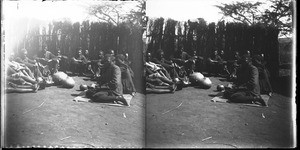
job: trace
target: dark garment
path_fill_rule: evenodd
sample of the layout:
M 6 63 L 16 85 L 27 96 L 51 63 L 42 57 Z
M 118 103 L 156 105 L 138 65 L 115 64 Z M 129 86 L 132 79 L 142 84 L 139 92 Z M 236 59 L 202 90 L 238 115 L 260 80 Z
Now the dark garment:
M 239 85 L 245 85 L 245 86 L 250 92 L 253 96 L 260 96 L 260 92 L 259 79 L 259 74 L 258 70 L 255 66 L 251 65 L 250 65 L 243 70 L 242 69 L 241 75 L 244 77 L 240 81 Z M 238 76 L 237 78 L 239 78 Z
M 133 82 L 133 72 L 128 64 L 126 64 L 124 55 L 120 54 L 118 54 L 116 58 L 116 65 L 120 67 L 122 74 L 122 82 L 124 93 L 128 93 L 128 94 L 136 91 L 135 86 Z
M 225 72 L 227 68 L 227 67 L 220 55 L 213 55 L 209 58 L 208 65 L 208 72 L 212 74 L 222 74 L 224 70 Z
M 95 102 L 109 103 L 115 101 L 117 101 L 118 100 L 116 95 L 113 94 L 109 92 L 105 91 L 101 91 L 96 93 L 92 96 L 92 97 L 91 99 Z
M 230 102 L 237 103 L 252 103 L 255 99 L 252 94 L 247 91 L 239 91 L 231 95 L 230 100 Z
M 261 93 L 266 94 L 270 92 L 274 92 L 273 91 L 269 78 L 270 75 L 269 75 L 268 71 L 265 66 L 262 62 L 262 58 L 258 57 L 259 56 L 254 56 L 253 59 L 253 65 L 257 67 L 258 68 L 259 76 L 259 82 Z
M 102 75 L 99 79 L 98 82 L 100 85 L 107 84 L 110 90 L 113 94 L 118 96 L 123 95 L 123 88 L 121 78 L 121 71 L 119 67 L 113 64 L 109 64 L 111 65 L 106 68 L 105 69 Z
M 251 65 L 248 66 L 243 68 L 240 69 L 242 69 L 238 77 L 237 76 L 239 83 L 237 83 L 237 87 L 238 86 L 246 87 L 243 89 L 236 89 L 225 91 L 224 96 L 230 100 L 231 102 L 240 103 L 247 103 L 251 102 L 255 100 L 255 98 L 259 98 L 260 96 L 259 76 L 258 70 L 255 66 Z
M 92 101 L 97 102 L 110 102 L 117 101 L 119 96 L 123 96 L 123 89 L 121 81 L 121 71 L 119 67 L 113 64 L 110 64 L 103 74 L 99 79 L 98 81 L 99 85 L 107 84 L 108 88 L 109 88 L 108 91 L 102 91 L 92 90 L 87 92 L 88 97 L 91 97 Z

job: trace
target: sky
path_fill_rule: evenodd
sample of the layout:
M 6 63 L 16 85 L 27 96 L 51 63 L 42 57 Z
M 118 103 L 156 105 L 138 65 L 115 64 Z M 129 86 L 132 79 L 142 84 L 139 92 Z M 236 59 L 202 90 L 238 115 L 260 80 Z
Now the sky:
M 88 19 L 92 21 L 96 19 L 89 15 L 87 9 L 89 5 L 101 3 L 101 0 L 79 0 L 57 1 L 51 2 L 53 1 L 34 1 L 30 0 L 12 1 L 4 0 L 2 4 L 3 8 L 2 14 L 3 14 L 5 33 L 6 34 L 5 41 L 7 45 L 14 45 L 17 39 L 21 39 L 25 36 L 29 29 L 35 25 L 39 25 L 43 24 L 46 25 L 53 20 L 60 20 L 66 18 L 73 22 L 80 22 Z M 171 18 L 180 21 L 187 21 L 188 19 L 193 20 L 199 18 L 203 18 L 207 23 L 213 22 L 217 22 L 223 17 L 219 9 L 214 6 L 223 3 L 231 3 L 235 0 L 147 0 L 146 7 L 146 15 L 152 18 L 158 17 Z M 127 2 L 126 6 L 124 7 L 124 11 L 127 11 L 132 8 L 138 3 L 134 2 Z M 259 1 L 264 2 L 267 0 L 247 0 L 250 1 Z M 26 18 L 30 20 L 24 21 L 23 22 L 22 18 Z M 41 20 L 38 22 L 35 20 Z
M 4 0 L 2 4 L 3 24 L 5 32 L 5 50 L 9 51 L 15 48 L 18 42 L 24 38 L 30 29 L 39 26 L 43 26 L 47 27 L 49 22 L 63 20 L 67 18 L 72 22 L 81 22 L 84 20 L 96 21 L 95 17 L 89 15 L 87 8 L 92 5 L 101 3 L 101 1 L 95 0 L 79 0 L 57 1 L 36 1 L 30 0 L 12 1 Z M 129 11 L 136 6 L 137 2 L 126 2 L 125 6 L 121 11 L 125 13 Z
M 216 7 L 215 6 L 215 5 L 219 5 L 222 3 L 231 3 L 236 1 L 238 0 L 147 0 L 146 14 L 151 18 L 157 18 L 161 17 L 166 18 L 170 18 L 175 20 L 180 21 L 194 20 L 198 18 L 202 18 L 209 23 L 212 22 L 218 22 L 222 17 L 221 11 Z M 266 0 L 246 0 L 250 2 L 255 2 L 259 1 L 262 2 L 266 2 Z M 240 0 L 238 1 L 242 1 L 244 0 Z

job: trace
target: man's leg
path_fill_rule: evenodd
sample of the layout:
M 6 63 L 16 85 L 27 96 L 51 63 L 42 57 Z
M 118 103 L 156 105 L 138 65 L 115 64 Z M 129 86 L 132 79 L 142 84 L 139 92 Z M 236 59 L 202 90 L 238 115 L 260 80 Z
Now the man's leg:
M 250 96 L 247 96 L 247 93 L 242 91 L 238 92 L 237 92 L 231 95 L 232 96 L 228 99 L 232 102 L 235 103 L 251 103 L 255 100 L 254 97 Z
M 241 92 L 237 92 L 232 95 L 229 99 L 231 102 L 238 103 L 258 103 L 256 102 L 260 103 L 260 105 L 264 106 L 268 106 L 266 102 L 259 96 L 260 97 L 256 97 L 252 96 L 245 91 L 239 91 Z
M 20 77 L 25 80 L 25 81 L 33 84 L 37 84 L 37 81 L 31 78 L 30 77 L 23 74 L 21 74 Z
M 6 88 L 7 92 L 10 93 L 14 92 L 21 93 L 31 92 L 35 92 L 39 89 L 39 85 L 38 84 L 32 85 L 18 85 L 10 82 L 8 83 L 9 87 Z
M 102 91 L 100 92 L 98 92 L 91 97 L 93 98 L 91 98 L 93 102 L 111 103 L 115 102 L 116 101 L 121 101 L 124 105 L 129 106 L 130 106 L 130 102 L 125 100 L 123 97 L 124 96 L 119 96 L 109 95 L 108 92 Z

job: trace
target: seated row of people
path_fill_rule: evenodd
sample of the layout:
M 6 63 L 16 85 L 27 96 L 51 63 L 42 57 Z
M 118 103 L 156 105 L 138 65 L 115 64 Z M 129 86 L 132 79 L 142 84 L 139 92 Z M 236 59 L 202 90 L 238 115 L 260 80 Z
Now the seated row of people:
M 204 61 L 203 57 L 197 56 L 195 52 L 194 52 L 193 56 L 188 55 L 183 48 L 181 48 L 172 55 L 168 61 L 164 56 L 164 52 L 161 49 L 157 51 L 157 55 L 155 58 L 151 58 L 151 54 L 149 53 L 146 54 L 145 70 L 146 72 L 146 85 L 149 87 L 155 87 L 151 85 L 172 85 L 172 82 L 176 82 L 176 80 L 183 81 L 193 73 L 197 70 L 202 70 L 197 63 L 203 65 Z M 234 56 L 232 60 L 224 60 L 224 51 L 220 51 L 220 55 L 218 51 L 214 51 L 213 55 L 209 57 L 207 63 L 206 61 L 208 74 L 221 76 L 226 77 L 231 81 L 238 81 L 237 76 L 241 76 L 239 72 L 242 72 L 241 65 L 241 58 L 239 52 L 234 52 Z M 266 93 L 271 95 L 273 91 L 269 79 L 269 75 L 264 63 L 261 55 L 254 55 L 253 58 L 250 57 L 251 55 L 249 50 L 245 55 L 254 60 L 253 61 L 253 65 L 258 68 L 259 72 L 259 77 L 261 89 L 262 93 Z
M 19 56 L 15 58 L 14 54 L 11 55 L 7 69 L 8 76 L 7 80 L 27 80 L 18 85 L 22 85 L 30 83 L 34 84 L 36 86 L 31 86 L 36 88 L 39 84 L 46 82 L 48 78 L 59 70 L 66 72 L 70 68 L 73 73 L 77 73 L 80 75 L 84 75 L 84 73 L 91 72 L 95 79 L 101 76 L 101 71 L 103 67 L 104 54 L 103 51 L 99 51 L 98 59 L 94 60 L 90 60 L 88 51 L 87 49 L 83 55 L 81 48 L 78 52 L 78 57 L 68 57 L 61 54 L 59 48 L 56 56 L 48 50 L 46 45 L 39 53 L 33 56 L 33 59 L 30 59 L 27 55 L 27 50 L 23 49 L 18 52 L 20 52 Z M 133 81 L 134 74 L 130 66 L 130 62 L 128 59 L 128 53 L 124 54 L 117 54 L 116 59 L 118 65 L 122 70 L 122 82 L 125 88 L 125 92 L 135 95 L 136 91 Z M 112 50 L 108 52 L 114 57 L 114 51 Z M 36 82 L 37 78 L 41 80 L 38 85 Z M 11 85 L 14 82 L 7 82 Z M 18 71 L 18 74 L 15 72 Z M 17 87 L 14 83 L 15 87 Z

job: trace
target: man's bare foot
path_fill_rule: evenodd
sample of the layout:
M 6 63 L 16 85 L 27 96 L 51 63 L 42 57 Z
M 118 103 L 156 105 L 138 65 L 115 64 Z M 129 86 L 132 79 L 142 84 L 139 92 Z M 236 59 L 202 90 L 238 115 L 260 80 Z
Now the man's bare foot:
M 271 97 L 273 94 L 273 92 L 269 92 L 268 95 Z
M 175 84 L 171 85 L 170 86 L 170 90 L 173 94 L 176 90 L 177 88 L 177 85 Z
M 34 90 L 32 91 L 36 93 L 39 89 L 40 86 L 39 83 L 35 83 L 37 84 L 34 84 L 32 89 Z
M 130 94 L 134 97 L 136 93 L 136 91 L 135 91 Z
M 262 106 L 268 107 L 267 103 L 261 98 L 255 98 L 254 103 L 258 103 Z
M 126 100 L 123 96 L 119 96 L 118 95 L 117 100 L 121 102 L 126 106 L 130 106 L 130 100 Z

